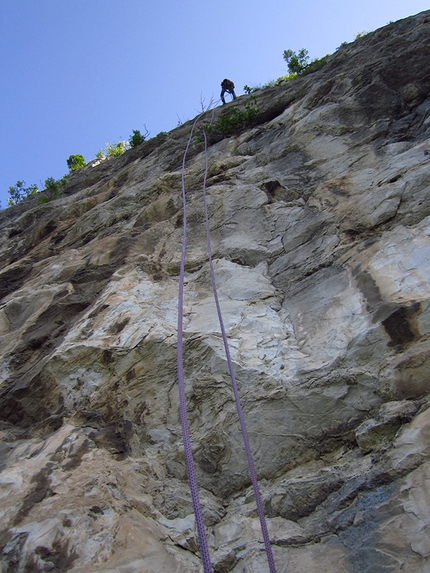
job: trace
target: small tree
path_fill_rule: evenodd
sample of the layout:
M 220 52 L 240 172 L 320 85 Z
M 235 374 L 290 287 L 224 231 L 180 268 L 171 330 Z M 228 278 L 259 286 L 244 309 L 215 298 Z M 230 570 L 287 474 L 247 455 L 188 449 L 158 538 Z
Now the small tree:
M 145 133 L 143 134 L 138 130 L 133 130 L 133 134 L 130 137 L 129 142 L 130 148 L 134 148 L 143 143 L 149 135 L 149 133 L 145 125 Z
M 30 185 L 29 187 L 25 187 L 25 181 L 17 181 L 16 185 L 9 187 L 8 192 L 10 196 L 7 201 L 9 205 L 15 205 L 27 197 L 38 193 L 38 189 L 36 185 Z
M 72 172 L 76 170 L 85 166 L 86 164 L 84 157 L 80 154 L 73 154 L 69 156 L 69 157 L 66 161 L 70 172 Z
M 130 148 L 129 142 L 125 141 L 121 141 L 113 143 L 106 143 L 106 147 L 99 151 L 96 155 L 97 158 L 100 159 L 107 156 L 110 157 L 117 157 L 121 155 Z
M 299 74 L 303 73 L 307 68 L 309 63 L 309 59 L 308 50 L 303 48 L 297 53 L 289 49 L 288 50 L 284 50 L 283 57 L 287 64 L 290 73 Z
M 112 144 L 108 143 L 106 144 L 108 153 L 109 156 L 116 157 L 122 155 L 129 147 L 129 143 L 125 141 L 121 141 Z
M 39 203 L 45 203 L 58 198 L 61 195 L 67 184 L 67 175 L 60 180 L 56 180 L 51 177 L 47 178 L 44 183 L 45 188 L 40 197 L 39 198 Z

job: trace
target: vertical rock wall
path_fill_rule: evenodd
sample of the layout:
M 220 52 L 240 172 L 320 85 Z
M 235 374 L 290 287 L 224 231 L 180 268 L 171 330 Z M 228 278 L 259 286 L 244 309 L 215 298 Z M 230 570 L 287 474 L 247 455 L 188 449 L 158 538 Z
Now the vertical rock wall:
M 260 483 L 278 573 L 356 573 L 397 572 L 426 573 L 430 567 L 430 419 L 429 396 L 430 336 L 430 12 L 385 27 L 340 48 L 317 73 L 255 93 L 259 113 L 255 125 L 225 137 L 212 133 L 209 150 L 208 199 L 216 281 Z M 74 172 L 62 198 L 40 206 L 35 197 L 0 213 L 0 378 L 0 457 L 1 573 L 56 571 L 79 573 L 196 573 L 201 570 L 182 446 L 176 382 L 176 332 L 178 276 L 183 215 L 180 196 L 181 162 L 191 124 L 186 124 L 114 159 Z M 199 118 L 185 169 L 189 232 L 186 269 L 184 343 L 189 422 L 211 555 L 216 573 L 264 573 L 267 567 L 213 300 L 208 269 L 201 192 L 205 161 L 199 128 L 211 118 L 209 113 Z M 215 111 L 215 119 L 248 101 L 246 97 Z

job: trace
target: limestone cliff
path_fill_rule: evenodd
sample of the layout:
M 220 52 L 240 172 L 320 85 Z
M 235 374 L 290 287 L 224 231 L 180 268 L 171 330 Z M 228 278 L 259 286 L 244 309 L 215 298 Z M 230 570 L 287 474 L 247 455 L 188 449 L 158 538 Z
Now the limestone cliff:
M 259 111 L 254 125 L 226 136 L 212 132 L 209 149 L 208 203 L 216 279 L 268 523 L 278 573 L 324 573 L 429 572 L 430 559 L 430 11 L 387 26 L 339 48 L 320 71 L 254 94 Z M 1 341 L 0 432 L 1 573 L 56 571 L 79 573 L 193 573 L 201 571 L 183 454 L 176 377 L 176 332 L 178 277 L 182 232 L 181 163 L 191 126 L 191 121 L 116 158 L 72 173 L 64 196 L 41 206 L 34 197 L 0 213 L 0 337 Z M 209 280 L 201 193 L 205 161 L 199 128 L 212 117 L 209 111 L 199 117 L 185 167 L 189 226 L 185 296 L 185 368 L 191 436 L 215 573 L 264 573 L 267 567 Z M 214 121 L 237 105 L 244 109 L 250 95 L 215 110 Z

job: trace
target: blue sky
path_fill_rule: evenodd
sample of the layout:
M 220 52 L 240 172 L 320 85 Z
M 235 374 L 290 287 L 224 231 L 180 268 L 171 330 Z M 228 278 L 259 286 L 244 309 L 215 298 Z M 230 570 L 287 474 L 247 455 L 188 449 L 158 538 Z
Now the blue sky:
M 128 139 L 134 129 L 144 130 L 145 124 L 151 136 L 174 128 L 179 122 L 193 118 L 201 109 L 201 104 L 219 98 L 220 83 L 225 76 L 235 81 L 238 94 L 243 93 L 243 86 L 263 84 L 288 72 L 282 56 L 284 49 L 308 48 L 311 59 L 331 53 L 344 41 L 352 41 L 359 32 L 372 30 L 429 8 L 428 0 L 225 0 L 207 2 L 203 0 L 38 0 L 2 0 L 0 4 L 0 196 L 2 209 L 7 206 L 8 188 L 19 180 L 42 187 L 47 177 L 60 178 L 68 172 L 66 161 L 70 154 L 81 153 L 88 162 L 107 143 Z

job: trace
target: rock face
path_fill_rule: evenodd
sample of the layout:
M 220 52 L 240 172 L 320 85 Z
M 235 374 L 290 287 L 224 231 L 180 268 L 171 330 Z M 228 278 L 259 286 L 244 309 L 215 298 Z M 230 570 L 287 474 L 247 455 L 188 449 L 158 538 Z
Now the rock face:
M 387 26 L 339 49 L 321 70 L 277 87 L 258 91 L 214 112 L 215 120 L 250 101 L 260 109 L 254 125 L 224 136 L 212 131 L 209 142 L 208 203 L 216 281 L 259 480 L 278 573 L 430 572 L 430 11 Z M 181 163 L 191 122 L 115 158 L 72 173 L 64 197 L 40 206 L 35 197 L 0 213 L 0 337 L 1 341 L 0 432 L 1 573 L 56 571 L 79 573 L 188 573 L 201 571 L 183 452 L 176 377 L 177 299 L 182 232 Z M 189 425 L 214 572 L 261 573 L 268 571 L 210 284 L 201 193 L 205 163 L 200 127 L 212 117 L 209 111 L 198 118 L 185 167 L 189 237 L 186 262 L 184 352 Z

